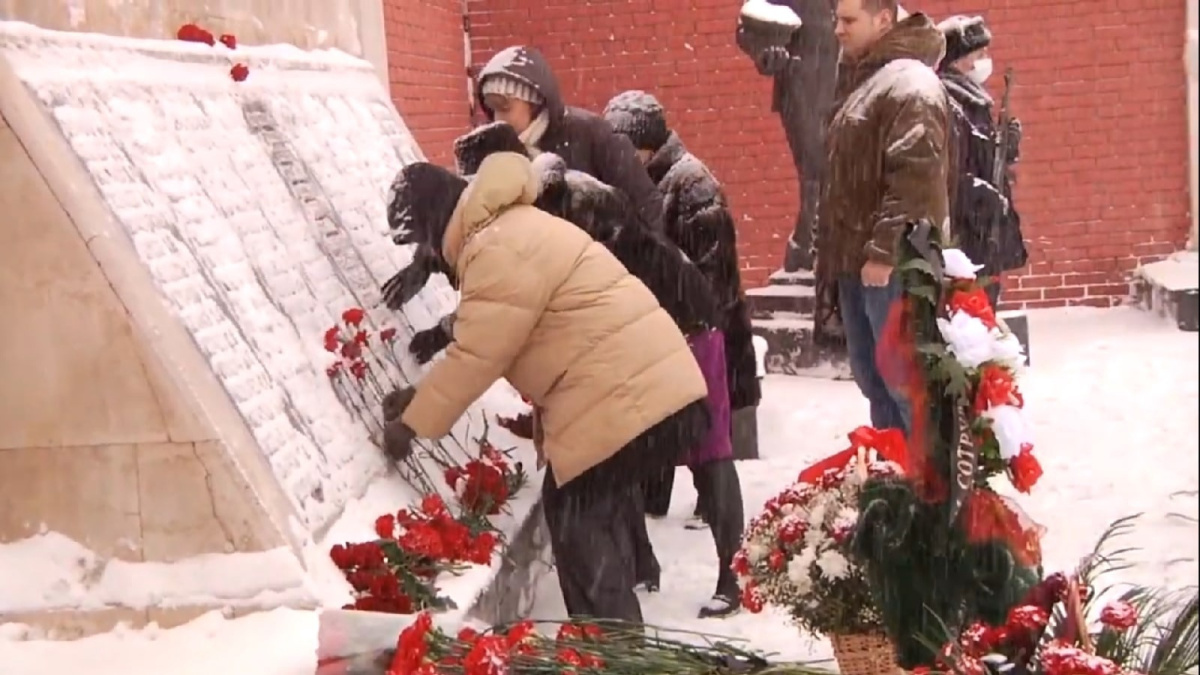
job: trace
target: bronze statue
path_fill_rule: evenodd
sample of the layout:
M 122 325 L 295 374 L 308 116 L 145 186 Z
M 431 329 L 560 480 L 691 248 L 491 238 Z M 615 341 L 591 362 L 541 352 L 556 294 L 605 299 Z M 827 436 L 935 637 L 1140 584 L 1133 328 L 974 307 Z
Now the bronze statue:
M 743 7 L 736 38 L 739 48 L 752 59 L 759 73 L 773 78 L 772 111 L 780 116 L 800 183 L 801 207 L 785 252 L 783 272 L 813 271 L 813 246 L 821 184 L 825 171 L 825 127 L 833 106 L 839 54 L 839 47 L 834 33 L 835 13 L 833 0 L 748 0 Z M 790 9 L 794 17 L 787 14 L 785 8 Z

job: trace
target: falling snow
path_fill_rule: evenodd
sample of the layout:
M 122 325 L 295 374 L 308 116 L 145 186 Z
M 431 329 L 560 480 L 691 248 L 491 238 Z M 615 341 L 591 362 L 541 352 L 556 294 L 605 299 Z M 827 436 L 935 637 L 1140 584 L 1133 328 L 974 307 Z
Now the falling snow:
M 1023 382 L 1027 403 L 1038 431 L 1039 451 L 1046 473 L 1032 495 L 1015 497 L 1048 532 L 1044 543 L 1048 570 L 1071 569 L 1112 519 L 1142 511 L 1142 526 L 1131 537 L 1134 567 L 1123 572 L 1123 581 L 1181 586 L 1196 583 L 1198 465 L 1195 459 L 1200 452 L 1200 394 L 1195 374 L 1200 367 L 1200 349 L 1194 337 L 1153 316 L 1128 307 L 1108 310 L 1074 308 L 1030 312 L 1033 364 Z M 21 641 L 32 636 L 19 625 L 0 626 L 0 662 L 6 665 L 5 675 L 52 675 L 75 671 L 98 675 L 208 675 L 215 672 L 252 672 L 258 675 L 310 675 L 314 666 L 317 621 L 315 613 L 279 610 L 228 621 L 214 614 L 175 630 L 119 631 L 73 643 Z M 797 632 L 784 613 L 742 614 L 723 620 L 700 620 L 693 617 L 715 582 L 716 564 L 709 532 L 683 528 L 693 506 L 690 476 L 682 470 L 676 480 L 674 504 L 667 519 L 650 521 L 651 534 L 663 566 L 663 591 L 641 598 L 649 623 L 729 636 L 783 659 L 822 659 L 831 654 L 824 640 Z M 768 375 L 759 415 L 762 460 L 738 464 L 749 517 L 806 465 L 844 447 L 846 432 L 866 419 L 866 406 L 852 383 Z M 543 586 L 533 617 L 552 621 L 564 615 L 553 578 Z

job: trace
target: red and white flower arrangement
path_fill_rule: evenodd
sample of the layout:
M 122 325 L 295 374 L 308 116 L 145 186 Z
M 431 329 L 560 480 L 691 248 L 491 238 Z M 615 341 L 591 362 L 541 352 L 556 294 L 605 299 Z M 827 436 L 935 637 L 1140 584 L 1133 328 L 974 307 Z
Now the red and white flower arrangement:
M 1123 600 L 1116 600 L 1105 605 L 1099 614 L 1099 632 L 1091 633 L 1083 615 L 1089 591 L 1077 578 L 1056 574 L 1046 578 L 1031 591 L 1025 602 L 1011 609 L 1004 624 L 997 626 L 975 623 L 962 632 L 957 641 L 943 647 L 939 660 L 943 669 L 925 668 L 915 670 L 914 675 L 925 673 L 954 673 L 958 675 L 982 675 L 1009 670 L 1037 675 L 1141 675 L 1126 664 L 1105 656 L 1097 653 L 1095 646 L 1099 641 L 1114 646 L 1122 639 L 1122 634 L 1136 627 L 1139 621 L 1137 607 Z M 1126 650 L 1125 657 L 1134 656 L 1135 650 Z M 1056 615 L 1054 609 L 1061 604 L 1063 609 Z
M 1033 435 L 1018 382 L 1025 365 L 1024 347 L 998 317 L 977 277 L 979 268 L 959 249 L 945 249 L 942 254 L 948 287 L 942 316 L 937 319 L 939 331 L 946 344 L 947 353 L 964 373 L 973 398 L 971 423 L 980 453 L 980 466 L 985 478 L 1004 472 L 1018 491 L 1028 493 L 1042 475 L 1042 468 L 1033 453 Z
M 863 570 L 851 560 L 848 549 L 858 518 L 858 496 L 867 479 L 901 474 L 905 450 L 903 435 L 897 430 L 880 431 L 862 426 L 850 435 L 851 448 L 803 471 L 795 483 L 767 502 L 760 514 L 751 521 L 733 565 L 742 585 L 744 605 L 752 612 L 759 612 L 768 604 L 787 610 L 800 628 L 823 634 L 869 634 L 883 631 Z

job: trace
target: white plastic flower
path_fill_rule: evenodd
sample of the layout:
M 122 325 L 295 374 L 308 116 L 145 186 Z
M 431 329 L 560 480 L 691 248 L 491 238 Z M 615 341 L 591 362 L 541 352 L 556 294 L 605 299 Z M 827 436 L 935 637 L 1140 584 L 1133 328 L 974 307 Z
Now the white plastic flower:
M 953 279 L 968 280 L 976 279 L 978 271 L 982 269 L 984 265 L 976 265 L 961 249 L 943 249 L 942 257 L 945 275 Z
M 962 311 L 956 311 L 947 319 L 937 318 L 938 328 L 950 351 L 960 364 L 968 368 L 976 368 L 993 358 L 995 337 L 990 329 L 978 319 Z
M 1032 430 L 1022 409 L 1009 405 L 1003 405 L 990 408 L 982 414 L 991 421 L 991 428 L 997 440 L 1001 456 L 1006 462 L 1018 456 L 1023 444 L 1033 444 Z
M 1009 332 L 1003 332 L 998 329 L 993 329 L 994 335 L 992 361 L 1018 374 L 1023 368 L 1026 362 L 1024 348 L 1017 337 Z

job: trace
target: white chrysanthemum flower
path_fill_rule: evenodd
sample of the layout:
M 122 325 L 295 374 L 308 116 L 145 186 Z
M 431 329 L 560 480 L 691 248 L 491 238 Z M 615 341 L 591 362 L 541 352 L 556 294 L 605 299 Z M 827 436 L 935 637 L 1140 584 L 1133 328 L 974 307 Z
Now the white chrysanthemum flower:
M 819 528 L 823 523 L 826 511 L 825 499 L 819 499 L 814 502 L 808 516 L 808 523 L 811 528 Z
M 748 561 L 752 564 L 756 564 L 765 560 L 771 553 L 772 548 L 756 540 L 748 541 L 745 547 L 747 554 Z
M 830 548 L 821 553 L 815 564 L 823 576 L 832 580 L 837 580 L 845 578 L 850 574 L 850 564 L 847 558 L 836 549 Z
M 814 549 L 808 547 L 799 555 L 793 558 L 787 565 L 787 572 L 788 578 L 796 588 L 799 593 L 804 594 L 811 590 L 812 582 L 811 576 L 812 566 L 815 562 Z
M 858 520 L 858 511 L 854 508 L 850 506 L 843 506 L 838 512 L 831 524 L 831 530 L 838 531 L 845 528 L 851 528 L 855 526 Z

